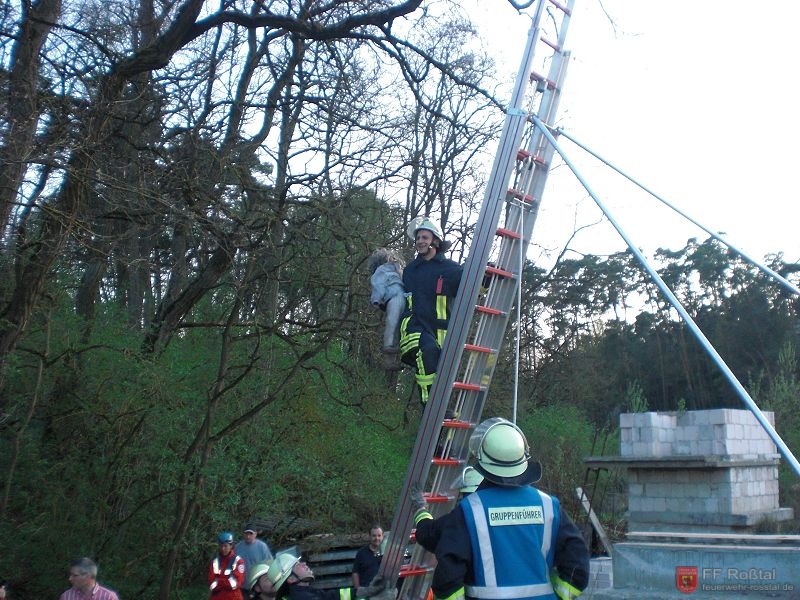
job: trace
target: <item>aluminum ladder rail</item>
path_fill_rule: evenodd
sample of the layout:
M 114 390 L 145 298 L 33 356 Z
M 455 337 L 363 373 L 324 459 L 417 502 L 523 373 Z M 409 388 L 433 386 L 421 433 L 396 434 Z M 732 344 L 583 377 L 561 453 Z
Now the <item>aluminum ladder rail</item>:
M 409 564 L 403 565 L 406 548 L 413 539 L 413 516 L 411 490 L 415 484 L 424 489 L 430 512 L 437 518 L 452 509 L 458 498 L 457 480 L 468 459 L 468 442 L 472 431 L 479 422 L 522 272 L 522 260 L 529 243 L 554 150 L 529 120 L 532 112 L 543 122 L 553 124 L 570 54 L 563 50 L 574 1 L 539 0 L 532 23 L 492 169 L 451 317 L 436 376 L 420 425 L 379 571 L 394 586 L 398 577 L 404 578 L 399 596 L 405 600 L 421 600 L 427 595 L 436 559 L 416 544 Z M 559 18 L 552 18 L 556 42 L 546 37 L 541 26 L 545 13 L 545 7 L 552 8 Z M 488 292 L 479 299 L 481 284 L 486 274 L 492 275 Z M 529 82 L 536 82 L 527 110 L 523 108 Z M 534 64 L 548 70 L 546 78 L 534 70 Z M 503 226 L 498 226 L 504 205 L 506 209 Z M 546 55 L 536 64 L 537 52 Z M 490 259 L 495 266 L 486 267 Z

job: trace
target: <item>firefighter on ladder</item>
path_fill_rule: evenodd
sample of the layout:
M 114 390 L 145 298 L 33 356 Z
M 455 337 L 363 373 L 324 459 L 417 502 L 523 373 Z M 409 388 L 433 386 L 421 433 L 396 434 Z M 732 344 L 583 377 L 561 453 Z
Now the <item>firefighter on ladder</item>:
M 516 425 L 502 418 L 492 418 L 481 423 L 472 434 L 469 445 L 475 468 L 485 478 L 477 490 L 463 499 L 451 513 L 442 518 L 440 538 L 436 550 L 437 565 L 432 584 L 434 598 L 451 600 L 476 599 L 548 600 L 577 598 L 588 585 L 589 571 L 589 552 L 581 532 L 561 508 L 558 500 L 532 486 L 541 476 L 541 465 L 531 458 L 526 438 Z M 415 501 L 423 503 L 417 516 L 427 511 L 421 494 Z
M 414 367 L 416 380 L 420 393 L 420 400 L 425 406 L 438 366 L 438 362 L 448 325 L 451 307 L 459 287 L 462 273 L 461 265 L 443 256 L 451 244 L 445 241 L 440 227 L 428 217 L 418 217 L 411 222 L 406 232 L 414 242 L 417 256 L 403 271 L 403 281 L 406 297 L 406 305 L 400 324 L 400 349 L 402 361 Z

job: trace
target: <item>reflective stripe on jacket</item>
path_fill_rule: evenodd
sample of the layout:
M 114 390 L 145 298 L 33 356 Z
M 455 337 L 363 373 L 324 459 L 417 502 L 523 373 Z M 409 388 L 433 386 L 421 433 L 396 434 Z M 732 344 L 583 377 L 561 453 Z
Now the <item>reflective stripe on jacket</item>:
M 209 566 L 209 588 L 212 594 L 212 598 L 222 600 L 242 600 L 241 586 L 244 582 L 245 572 L 245 561 L 233 552 L 223 558 L 218 554 L 214 557 Z

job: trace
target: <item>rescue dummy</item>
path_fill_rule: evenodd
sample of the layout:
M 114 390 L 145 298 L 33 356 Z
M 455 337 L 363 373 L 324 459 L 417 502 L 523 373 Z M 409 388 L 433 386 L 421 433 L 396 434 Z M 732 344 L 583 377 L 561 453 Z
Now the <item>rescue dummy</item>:
M 371 274 L 371 296 L 370 301 L 373 306 L 385 312 L 385 319 L 383 339 L 384 367 L 388 370 L 400 370 L 399 356 L 400 318 L 405 306 L 404 289 L 402 278 L 404 263 L 401 257 L 394 251 L 384 248 L 379 248 L 369 258 L 368 264 Z

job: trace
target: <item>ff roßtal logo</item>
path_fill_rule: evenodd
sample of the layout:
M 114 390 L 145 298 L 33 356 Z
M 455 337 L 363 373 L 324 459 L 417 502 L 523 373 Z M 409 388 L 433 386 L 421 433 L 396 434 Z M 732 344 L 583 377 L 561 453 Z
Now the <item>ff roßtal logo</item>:
M 692 593 L 698 588 L 698 566 L 676 566 L 676 586 L 679 591 L 683 593 Z

